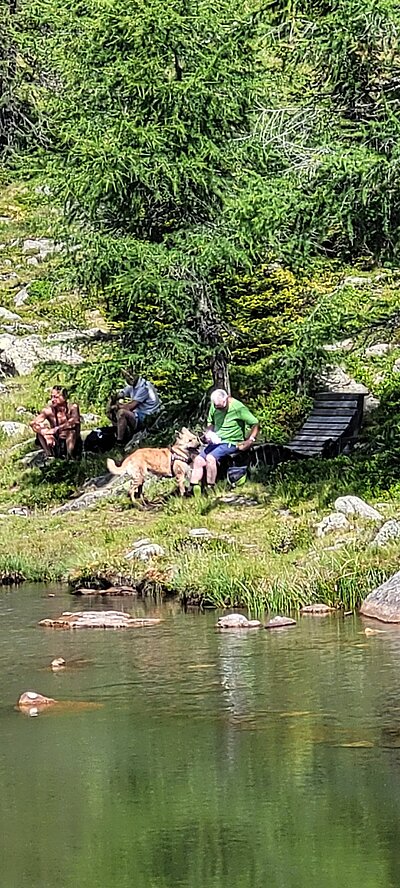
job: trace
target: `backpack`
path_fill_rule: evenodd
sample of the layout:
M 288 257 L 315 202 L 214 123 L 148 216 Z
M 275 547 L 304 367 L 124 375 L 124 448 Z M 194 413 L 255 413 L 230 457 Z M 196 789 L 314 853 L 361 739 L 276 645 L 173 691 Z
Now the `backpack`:
M 248 467 L 246 465 L 242 466 L 234 466 L 229 467 L 227 471 L 227 479 L 230 486 L 235 487 L 240 486 L 244 484 L 246 480 Z

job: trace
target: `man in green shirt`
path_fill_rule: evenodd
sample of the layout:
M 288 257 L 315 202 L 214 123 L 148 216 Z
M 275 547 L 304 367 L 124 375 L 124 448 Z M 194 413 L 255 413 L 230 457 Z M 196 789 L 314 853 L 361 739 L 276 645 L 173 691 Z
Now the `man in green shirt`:
M 208 415 L 205 437 L 207 442 L 206 446 L 194 460 L 191 483 L 194 495 L 200 493 L 200 483 L 206 468 L 207 485 L 214 486 L 217 475 L 217 465 L 220 459 L 227 455 L 231 455 L 238 450 L 244 451 L 251 447 L 256 439 L 259 429 L 258 420 L 242 402 L 228 395 L 224 389 L 218 389 L 211 393 L 211 404 Z M 250 428 L 250 432 L 246 438 L 246 430 Z

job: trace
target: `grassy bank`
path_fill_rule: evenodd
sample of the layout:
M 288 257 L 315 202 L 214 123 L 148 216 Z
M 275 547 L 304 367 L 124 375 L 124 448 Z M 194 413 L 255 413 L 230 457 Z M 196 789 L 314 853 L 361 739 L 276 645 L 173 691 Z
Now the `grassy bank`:
M 276 482 L 248 484 L 240 493 L 239 501 L 226 502 L 225 488 L 202 501 L 182 500 L 170 496 L 171 484 L 167 481 L 149 490 L 149 508 L 132 507 L 124 498 L 80 512 L 55 515 L 39 510 L 28 518 L 9 516 L 1 522 L 0 574 L 6 582 L 12 580 L 60 580 L 89 585 L 116 581 L 131 582 L 147 592 L 178 595 L 182 602 L 221 607 L 246 607 L 253 615 L 267 610 L 285 612 L 316 600 L 350 609 L 358 606 L 364 596 L 398 568 L 399 544 L 393 544 L 379 553 L 369 545 L 375 531 L 372 526 L 358 520 L 347 534 L 316 538 L 315 527 L 320 517 L 330 509 L 319 507 L 315 496 L 301 502 L 290 502 L 290 485 L 285 489 L 281 479 L 278 494 Z M 144 564 L 125 557 L 135 541 L 144 536 L 161 545 L 166 553 Z M 190 537 L 190 529 L 206 527 L 213 537 L 201 540 Z M 380 504 L 387 517 L 396 514 L 396 503 Z

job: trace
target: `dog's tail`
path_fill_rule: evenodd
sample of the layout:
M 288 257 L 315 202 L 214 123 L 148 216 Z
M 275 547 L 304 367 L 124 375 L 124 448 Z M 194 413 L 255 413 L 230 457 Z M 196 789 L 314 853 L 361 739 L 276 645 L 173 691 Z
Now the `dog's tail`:
M 117 466 L 114 460 L 109 458 L 107 460 L 107 467 L 109 472 L 114 475 L 123 475 L 127 473 L 127 468 L 125 467 L 123 462 L 121 466 Z

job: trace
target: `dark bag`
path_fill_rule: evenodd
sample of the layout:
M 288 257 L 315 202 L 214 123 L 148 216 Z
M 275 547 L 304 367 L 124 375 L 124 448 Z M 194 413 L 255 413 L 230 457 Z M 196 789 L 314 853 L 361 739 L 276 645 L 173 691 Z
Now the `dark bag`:
M 248 467 L 246 465 L 242 466 L 234 466 L 229 467 L 227 471 L 227 477 L 228 483 L 232 486 L 238 486 L 245 483 L 246 480 Z
M 98 428 L 91 431 L 87 436 L 84 442 L 84 451 L 92 453 L 106 453 L 114 447 L 116 440 L 116 434 L 113 426 L 108 426 L 106 427 Z

